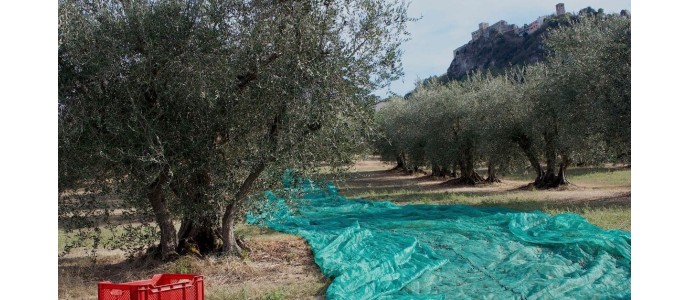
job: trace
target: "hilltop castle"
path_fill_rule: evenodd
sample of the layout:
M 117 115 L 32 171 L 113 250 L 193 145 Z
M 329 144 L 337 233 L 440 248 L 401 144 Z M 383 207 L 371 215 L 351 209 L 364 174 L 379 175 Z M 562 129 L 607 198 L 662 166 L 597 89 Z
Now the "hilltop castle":
M 554 14 L 541 16 L 534 21 L 521 27 L 514 24 L 507 24 L 507 21 L 501 20 L 490 26 L 485 22 L 479 23 L 479 29 L 471 33 L 472 41 L 475 41 L 483 37 L 487 39 L 492 31 L 496 31 L 497 33 L 514 32 L 516 35 L 521 36 L 525 34 L 531 34 L 544 25 L 544 21 L 548 18 L 554 16 Z M 560 16 L 565 14 L 565 10 L 564 3 L 558 3 L 556 6 L 556 12 L 555 16 Z M 456 57 L 466 45 L 458 48 L 453 51 Z
M 517 26 L 513 24 L 508 25 L 506 21 L 502 20 L 488 27 L 488 23 L 483 22 L 479 24 L 479 30 L 472 32 L 472 40 L 474 41 L 482 37 L 488 37 L 490 31 L 494 30 L 500 33 L 511 31 L 518 35 L 521 35 L 525 33 L 530 34 L 534 32 L 544 24 L 544 20 L 549 17 L 554 16 L 552 13 L 551 15 L 541 16 L 534 21 L 529 24 L 522 27 Z M 556 16 L 560 16 L 565 14 L 565 10 L 564 3 L 558 3 L 556 6 Z

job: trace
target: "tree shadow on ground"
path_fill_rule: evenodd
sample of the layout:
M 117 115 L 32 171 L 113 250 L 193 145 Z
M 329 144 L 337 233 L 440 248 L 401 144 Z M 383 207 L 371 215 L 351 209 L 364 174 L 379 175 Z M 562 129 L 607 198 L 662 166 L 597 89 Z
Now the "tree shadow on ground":
M 368 200 L 381 201 L 388 201 L 399 204 L 460 204 L 481 207 L 501 207 L 520 211 L 547 210 L 582 212 L 594 209 L 607 208 L 630 208 L 631 192 L 616 192 L 581 196 L 577 194 L 581 189 L 585 191 L 590 190 L 574 186 L 572 191 L 547 190 L 553 193 L 547 196 L 540 196 L 541 199 L 529 199 L 536 193 L 543 194 L 542 190 L 536 191 L 522 186 L 515 188 L 506 188 L 502 190 L 488 190 L 484 191 L 476 189 L 465 191 L 443 191 L 431 189 L 422 190 L 417 187 L 398 189 L 388 189 L 384 188 L 376 189 L 369 188 L 368 190 L 374 190 L 375 194 L 362 196 Z M 349 191 L 343 194 L 358 196 L 355 191 Z
M 150 279 L 153 274 L 158 273 L 165 273 L 163 261 L 144 257 L 126 259 L 115 262 L 109 260 L 100 255 L 97 257 L 84 256 L 76 257 L 58 257 L 59 272 L 61 276 L 76 276 L 90 282 L 110 281 L 117 283 L 138 280 Z
M 582 199 L 578 199 L 551 201 L 520 200 L 513 202 L 503 202 L 499 203 L 488 200 L 483 201 L 472 206 L 485 207 L 490 207 L 499 206 L 504 208 L 522 211 L 532 211 L 536 210 L 543 211 L 549 210 L 564 211 L 579 213 L 584 213 L 588 211 L 602 209 L 627 209 L 631 208 L 630 193 L 625 193 L 615 196 L 590 198 Z

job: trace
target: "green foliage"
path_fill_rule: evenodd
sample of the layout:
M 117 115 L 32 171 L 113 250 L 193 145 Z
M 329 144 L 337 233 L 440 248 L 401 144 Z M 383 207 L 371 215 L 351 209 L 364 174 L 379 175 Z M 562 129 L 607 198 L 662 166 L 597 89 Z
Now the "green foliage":
M 220 226 L 220 217 L 228 203 L 242 204 L 248 193 L 278 184 L 275 179 L 287 168 L 314 173 L 323 162 L 335 167 L 350 163 L 353 155 L 366 149 L 370 139 L 374 100 L 369 94 L 401 75 L 399 44 L 405 40 L 406 4 L 399 0 L 315 1 L 95 1 L 63 0 L 59 3 L 58 55 L 59 82 L 59 213 L 61 225 L 67 230 L 90 228 L 107 221 L 113 209 L 123 210 L 122 217 L 137 225 L 172 218 L 211 219 L 214 226 Z M 149 200 L 159 186 L 162 208 Z M 137 241 L 147 245 L 151 239 Z
M 279 291 L 275 290 L 277 291 L 273 291 L 269 292 L 262 296 L 262 299 L 265 300 L 280 300 L 285 299 L 285 296 L 283 292 Z
M 190 257 L 184 257 L 180 259 L 179 259 L 174 262 L 167 268 L 167 272 L 172 273 L 187 274 L 191 274 L 195 272 L 193 268 L 192 262 Z
M 582 18 L 578 25 L 553 31 L 546 43 L 550 53 L 548 62 L 552 70 L 549 83 L 557 94 L 550 97 L 560 101 L 558 105 L 565 107 L 565 111 L 573 111 L 578 113 L 568 115 L 572 118 L 563 119 L 563 123 L 570 124 L 566 129 L 572 129 L 567 135 L 576 138 L 576 141 L 562 141 L 566 144 L 587 146 L 587 148 L 597 151 L 603 147 L 610 149 L 614 157 L 625 162 L 630 160 L 631 101 L 631 43 L 630 18 L 611 15 L 606 18 Z M 597 134 L 601 135 L 597 140 L 588 139 Z M 598 157 L 594 152 L 587 157 Z M 595 145 L 599 141 L 603 141 L 604 145 Z
M 437 80 L 425 80 L 405 99 L 396 99 L 378 113 L 377 120 L 387 143 L 379 143 L 384 160 L 391 160 L 403 154 L 408 164 L 415 166 L 453 166 L 469 156 L 478 161 L 497 166 L 505 173 L 515 170 L 524 165 L 526 157 L 539 176 L 555 176 L 556 168 L 577 164 L 596 164 L 604 162 L 628 162 L 630 154 L 630 19 L 613 15 L 606 16 L 554 19 L 544 42 L 547 55 L 545 62 L 523 67 L 514 67 L 500 76 L 476 72 L 469 75 L 465 81 L 441 83 Z M 541 162 L 546 162 L 546 170 L 541 170 Z

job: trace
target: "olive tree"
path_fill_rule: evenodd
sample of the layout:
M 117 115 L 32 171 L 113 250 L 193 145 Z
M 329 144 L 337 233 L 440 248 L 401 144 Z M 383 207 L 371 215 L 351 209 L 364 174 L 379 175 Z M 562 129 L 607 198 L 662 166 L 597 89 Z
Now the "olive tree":
M 379 135 L 375 142 L 375 146 L 384 161 L 392 161 L 397 163 L 395 169 L 407 170 L 407 157 L 403 143 L 404 144 L 407 127 L 406 116 L 408 108 L 406 101 L 400 97 L 395 96 L 388 99 L 385 104 L 376 114 L 376 122 Z
M 382 128 L 391 129 L 383 133 L 396 143 L 397 153 L 405 153 L 410 164 L 430 166 L 434 175 L 444 175 L 444 169 L 459 166 L 460 176 L 452 182 L 467 184 L 497 181 L 497 167 L 505 171 L 516 168 L 525 157 L 535 173 L 534 185 L 539 188 L 551 188 L 567 183 L 566 170 L 574 163 L 591 164 L 615 161 L 628 162 L 630 157 L 630 24 L 629 17 L 602 14 L 595 16 L 582 16 L 572 19 L 572 23 L 551 29 L 545 39 L 546 61 L 527 66 L 511 68 L 502 76 L 481 73 L 469 74 L 464 81 L 441 82 L 431 79 L 419 84 L 409 96 L 397 105 L 394 116 L 385 116 L 394 110 L 382 110 Z M 488 167 L 488 179 L 481 178 L 474 169 L 483 162 Z
M 425 150 L 427 163 L 431 168 L 431 175 L 435 177 L 440 177 L 455 176 L 457 169 L 458 156 L 457 147 L 454 147 L 451 126 L 451 117 L 448 113 L 452 110 L 449 89 L 439 80 L 425 81 L 424 86 L 418 87 L 412 98 L 418 101 L 420 121 L 416 125 L 423 130 L 426 141 Z
M 407 148 L 407 153 L 417 153 L 417 155 L 412 155 L 414 164 L 427 166 L 431 167 L 433 176 L 449 176 L 459 170 L 461 182 L 473 183 L 481 180 L 474 170 L 476 159 L 477 128 L 471 118 L 476 103 L 471 95 L 473 91 L 470 88 L 473 83 L 450 82 L 444 84 L 436 80 L 430 80 L 419 84 L 411 95 L 406 99 L 407 109 L 407 124 L 398 124 L 396 128 L 404 128 L 407 135 L 406 140 L 401 141 Z
M 506 123 L 510 140 L 517 144 L 536 172 L 535 186 L 543 188 L 555 187 L 567 183 L 566 170 L 573 163 L 596 163 L 630 158 L 630 23 L 628 18 L 611 15 L 606 17 L 602 16 L 577 18 L 575 24 L 550 30 L 545 40 L 548 55 L 545 62 L 511 70 L 509 74 L 516 101 L 505 104 L 510 114 L 502 114 L 502 120 Z
M 479 112 L 481 108 L 480 102 L 484 100 L 482 96 L 482 92 L 483 87 L 488 80 L 486 75 L 479 73 L 469 75 L 467 80 L 462 82 L 451 82 L 445 92 L 445 97 L 449 102 L 448 108 L 446 112 L 449 128 L 447 130 L 452 135 L 450 143 L 455 150 L 456 157 L 459 168 L 459 178 L 453 180 L 454 183 L 474 185 L 485 180 L 475 172 L 479 162 L 480 154 L 480 145 L 483 139 L 482 132 L 483 121 L 477 118 Z
M 234 225 L 249 196 L 262 188 L 273 186 L 276 176 L 288 168 L 307 171 L 324 162 L 334 166 L 350 162 L 352 154 L 366 148 L 373 115 L 372 92 L 401 75 L 399 46 L 405 39 L 406 4 L 397 0 L 316 1 L 219 0 L 199 1 L 91 1 L 65 0 L 59 2 L 59 158 L 61 219 L 66 227 L 74 220 L 86 220 L 97 211 L 107 216 L 112 208 L 107 201 L 85 195 L 114 194 L 123 199 L 118 205 L 144 221 L 153 219 L 158 229 L 158 249 L 163 258 L 176 257 L 183 244 L 192 244 L 202 252 L 219 250 L 236 254 L 241 250 L 234 235 Z M 175 230 L 174 220 L 182 221 L 179 231 Z
M 512 77 L 508 74 L 486 77 L 476 96 L 478 100 L 476 109 L 472 117 L 478 126 L 479 136 L 478 151 L 480 159 L 485 162 L 487 169 L 486 183 L 500 182 L 498 176 L 499 172 L 505 174 L 512 172 L 523 162 L 519 149 L 512 139 L 513 135 L 520 130 L 520 125 L 515 118 L 523 120 L 521 115 L 525 110 L 524 103 L 521 103 L 519 91 Z
M 377 112 L 377 128 L 380 135 L 376 142 L 376 146 L 381 153 L 383 161 L 384 160 L 397 162 L 396 168 L 409 172 L 418 172 L 426 163 L 426 157 L 425 148 L 427 141 L 426 132 L 421 125 L 422 119 L 421 113 L 423 103 L 418 101 L 413 101 L 413 98 L 406 99 L 399 97 L 393 97 L 387 101 L 386 105 Z
M 584 146 L 582 150 L 597 149 L 596 151 L 582 156 L 592 157 L 593 162 L 609 159 L 606 154 L 612 155 L 619 160 L 628 160 L 630 156 L 630 137 L 631 47 L 631 19 L 614 14 L 592 18 L 582 18 L 572 26 L 552 31 L 545 41 L 545 45 L 549 53 L 547 61 L 551 69 L 550 83 L 559 98 L 565 101 L 560 105 L 573 112 L 569 121 L 576 133 L 587 133 L 587 136 L 600 135 L 599 139 L 605 144 L 600 147 L 593 147 L 587 144 L 582 137 L 572 142 Z M 602 149 L 609 153 L 601 153 Z
M 542 68 L 535 68 L 531 75 L 532 88 L 526 95 L 528 101 L 534 101 L 532 114 L 540 121 L 532 123 L 533 129 L 539 133 L 543 143 L 542 153 L 547 167 L 534 183 L 540 187 L 553 187 L 567 183 L 565 172 L 572 162 L 593 163 L 611 160 L 611 153 L 618 157 L 625 156 L 629 157 L 630 123 L 630 23 L 628 18 L 613 16 L 606 18 L 583 18 L 571 26 L 557 29 L 550 32 L 545 42 L 548 52 L 546 63 Z

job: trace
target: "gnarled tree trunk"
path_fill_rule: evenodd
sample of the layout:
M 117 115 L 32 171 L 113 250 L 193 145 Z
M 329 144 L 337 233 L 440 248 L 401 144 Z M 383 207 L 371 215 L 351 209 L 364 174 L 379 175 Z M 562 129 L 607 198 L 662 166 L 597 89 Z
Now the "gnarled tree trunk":
M 432 164 L 432 171 L 431 176 L 436 177 L 440 177 L 441 175 L 441 167 L 436 164 Z
M 556 169 L 558 153 L 555 142 L 557 133 L 557 131 L 548 131 L 544 133 L 546 165 L 546 171 L 543 177 L 534 181 L 537 188 L 553 188 L 568 184 L 565 175 L 566 170 L 570 163 L 570 159 L 567 154 L 562 153 L 560 163 L 558 163 L 558 172 Z
M 459 160 L 460 173 L 460 177 L 446 182 L 446 183 L 450 184 L 469 185 L 474 185 L 485 180 L 475 171 L 474 166 L 474 157 L 472 151 L 472 147 L 468 145 L 464 145 L 461 150 L 461 156 Z
M 494 165 L 490 160 L 488 163 L 488 176 L 485 181 L 485 182 L 492 183 L 499 183 L 502 181 L 497 177 L 496 173 L 496 169 Z
M 441 167 L 440 165 L 436 164 L 432 164 L 432 171 L 431 176 L 436 177 L 442 177 L 444 178 L 451 175 L 449 174 L 451 174 L 449 169 L 445 167 Z
M 221 238 L 223 242 L 222 251 L 234 255 L 239 255 L 242 250 L 235 237 L 234 232 L 234 225 L 238 215 L 241 206 L 248 196 L 252 186 L 266 166 L 264 162 L 260 162 L 252 171 L 244 181 L 237 193 L 236 193 L 232 202 L 226 206 L 222 221 L 221 234 Z
M 566 177 L 566 171 L 569 166 L 571 162 L 571 161 L 570 157 L 566 154 L 561 154 L 561 162 L 559 166 L 559 171 L 557 177 L 557 181 L 558 185 L 565 185 L 569 184 L 569 182 Z
M 543 134 L 545 145 L 544 152 L 546 160 L 546 167 L 544 176 L 540 179 L 535 181 L 535 186 L 539 188 L 550 188 L 555 187 L 559 184 L 557 183 L 556 164 L 557 154 L 555 144 L 555 135 L 548 131 Z
M 178 182 L 175 189 L 177 195 L 188 208 L 188 210 L 183 217 L 180 229 L 178 233 L 178 242 L 177 251 L 181 254 L 193 253 L 199 255 L 207 254 L 217 251 L 221 245 L 217 242 L 220 238 L 216 230 L 217 226 L 216 215 L 209 201 L 206 191 L 211 183 L 211 178 L 208 171 L 201 171 L 187 178 L 184 183 Z
M 446 167 L 442 167 L 441 170 L 441 176 L 444 177 L 452 176 L 451 170 Z
M 513 141 L 517 143 L 520 148 L 528 159 L 533 169 L 536 174 L 535 182 L 541 181 L 545 174 L 540 163 L 537 155 L 532 145 L 532 141 L 529 137 L 524 134 L 521 134 L 514 137 Z
M 226 210 L 223 217 L 222 223 L 221 234 L 223 242 L 222 248 L 222 252 L 237 256 L 241 254 L 242 250 L 237 241 L 234 234 L 234 226 L 239 209 L 241 205 L 236 198 L 232 203 L 226 206 Z
M 396 156 L 396 168 L 395 166 L 394 170 L 405 170 L 406 166 L 405 165 L 404 157 L 404 153 L 399 154 L 401 155 Z
M 160 172 L 156 180 L 149 185 L 148 199 L 152 207 L 156 221 L 160 229 L 160 242 L 158 249 L 163 260 L 168 260 L 176 258 L 178 255 L 176 251 L 177 241 L 177 234 L 173 222 L 172 216 L 166 204 L 163 188 L 167 185 L 170 178 L 169 171 L 169 166 L 165 165 Z

